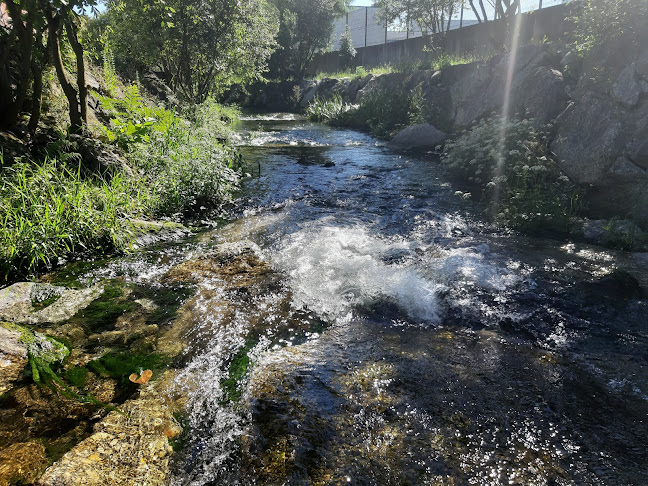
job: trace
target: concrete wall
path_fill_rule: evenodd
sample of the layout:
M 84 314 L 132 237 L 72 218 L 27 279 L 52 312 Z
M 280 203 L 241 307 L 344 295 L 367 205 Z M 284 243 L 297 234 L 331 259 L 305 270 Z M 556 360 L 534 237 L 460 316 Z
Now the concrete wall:
M 434 36 L 420 37 L 378 45 L 358 48 L 352 67 L 362 66 L 368 68 L 389 64 L 398 64 L 407 60 L 417 60 L 428 54 L 423 47 L 433 45 L 440 52 L 451 54 L 488 54 L 496 50 L 506 42 L 507 28 L 503 20 L 497 20 L 453 30 Z M 569 19 L 572 15 L 573 7 L 570 3 L 551 7 L 519 15 L 520 28 L 519 37 L 521 45 L 542 42 L 545 38 L 552 41 L 562 39 L 574 26 Z M 311 75 L 323 72 L 335 72 L 341 70 L 339 52 L 331 52 L 317 56 L 310 70 Z

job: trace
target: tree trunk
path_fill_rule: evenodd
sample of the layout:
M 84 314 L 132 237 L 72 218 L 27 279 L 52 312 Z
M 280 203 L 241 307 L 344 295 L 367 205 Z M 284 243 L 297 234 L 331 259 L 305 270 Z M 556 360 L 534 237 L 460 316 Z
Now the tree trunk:
M 454 3 L 450 5 L 450 7 L 446 31 L 449 31 L 451 26 L 452 16 L 454 12 Z
M 74 133 L 78 133 L 82 131 L 83 125 L 83 120 L 78 99 L 78 94 L 75 88 L 69 81 L 63 65 L 61 56 L 59 38 L 60 40 L 61 26 L 60 17 L 54 13 L 49 5 L 46 12 L 48 27 L 48 43 L 51 50 L 52 60 L 60 84 L 69 104 L 70 126 L 70 131 Z
M 18 66 L 18 71 L 16 77 L 16 87 L 12 89 L 10 88 L 8 93 L 9 97 L 7 106 L 5 110 L 2 122 L 3 128 L 8 128 L 14 126 L 17 122 L 28 92 L 29 85 L 31 78 L 31 66 L 33 42 L 33 25 L 29 17 L 26 23 L 23 22 L 21 6 L 16 5 L 13 0 L 6 0 L 5 4 L 12 21 L 12 26 L 18 42 L 18 51 L 20 59 Z M 11 75 L 8 71 L 9 83 L 11 84 Z
M 483 0 L 479 0 L 479 4 L 482 12 L 484 21 L 487 21 L 488 19 Z
M 475 15 L 478 22 L 478 23 L 482 23 L 482 20 L 474 4 L 474 0 L 469 0 L 469 3 Z
M 65 28 L 67 35 L 69 41 L 75 54 L 76 60 L 77 76 L 78 98 L 78 103 L 82 125 L 81 129 L 87 125 L 87 102 L 88 90 L 85 77 L 84 51 L 82 45 L 78 39 L 76 26 L 71 18 L 68 18 L 65 24 Z

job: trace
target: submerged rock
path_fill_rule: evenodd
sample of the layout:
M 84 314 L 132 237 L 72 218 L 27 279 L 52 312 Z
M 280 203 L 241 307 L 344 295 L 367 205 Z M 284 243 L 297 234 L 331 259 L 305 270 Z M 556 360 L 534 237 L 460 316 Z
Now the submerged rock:
M 135 235 L 136 240 L 135 247 L 142 247 L 170 240 L 175 240 L 187 236 L 190 232 L 186 227 L 178 223 L 166 221 L 157 221 L 131 220 Z
M 212 250 L 196 258 L 181 264 L 173 268 L 165 275 L 164 280 L 168 283 L 196 283 L 209 278 L 226 278 L 231 279 L 237 276 L 243 279 L 250 275 L 256 275 L 270 271 L 269 265 L 261 259 L 259 246 L 250 241 L 242 241 L 234 243 L 226 243 L 218 246 Z
M 21 324 L 61 323 L 71 318 L 80 311 L 87 307 L 103 293 L 103 287 L 98 286 L 77 290 L 54 286 L 49 284 L 22 282 L 0 290 L 0 320 Z M 52 303 L 43 308 L 41 307 L 49 302 L 46 300 L 53 300 Z
M 23 484 L 32 484 L 40 476 L 47 466 L 48 462 L 45 448 L 41 443 L 35 442 L 15 443 L 0 452 L 0 486 L 5 486 Z

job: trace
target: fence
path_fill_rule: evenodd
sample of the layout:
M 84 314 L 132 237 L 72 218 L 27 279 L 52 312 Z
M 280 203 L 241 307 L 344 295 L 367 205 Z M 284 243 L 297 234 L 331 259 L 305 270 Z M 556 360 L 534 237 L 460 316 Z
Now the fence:
M 358 48 L 379 45 L 397 41 L 420 37 L 425 34 L 416 22 L 412 22 L 403 29 L 400 24 L 387 25 L 381 20 L 379 15 L 380 9 L 376 7 L 361 7 L 350 11 L 346 16 L 336 21 L 334 25 L 333 44 L 333 51 L 339 51 L 340 38 L 348 26 L 350 30 L 353 47 Z M 449 30 L 453 30 L 479 23 L 466 1 L 465 6 L 454 13 L 450 20 Z M 565 3 L 567 0 L 521 0 L 520 5 L 522 12 L 528 12 Z M 495 15 L 494 7 L 485 1 L 486 11 L 489 19 L 494 19 Z M 481 9 L 477 7 L 481 15 Z
M 309 76 L 324 72 L 331 73 L 340 71 L 342 67 L 349 68 L 360 66 L 367 68 L 388 64 L 396 65 L 405 60 L 413 60 L 427 55 L 426 47 L 434 46 L 436 51 L 451 54 L 465 54 L 469 53 L 486 55 L 491 53 L 506 40 L 508 29 L 504 20 L 494 20 L 456 28 L 435 36 L 419 35 L 408 35 L 404 40 L 390 40 L 389 35 L 385 43 L 385 29 L 382 25 L 382 42 L 372 44 L 368 41 L 376 39 L 367 35 L 370 31 L 366 30 L 367 46 L 363 46 L 365 39 L 356 47 L 357 53 L 350 66 L 341 66 L 339 52 L 335 51 L 318 55 L 310 67 Z M 576 2 L 554 2 L 553 6 L 545 7 L 551 0 L 545 0 L 539 3 L 543 8 L 520 14 L 518 41 L 524 44 L 560 39 L 573 28 L 570 18 L 573 17 L 573 6 Z

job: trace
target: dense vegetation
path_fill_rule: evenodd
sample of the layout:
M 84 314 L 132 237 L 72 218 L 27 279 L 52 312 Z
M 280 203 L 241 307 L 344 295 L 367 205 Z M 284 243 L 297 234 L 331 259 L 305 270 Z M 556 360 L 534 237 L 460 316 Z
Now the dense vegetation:
M 570 179 L 561 172 L 548 149 L 546 129 L 537 127 L 533 119 L 504 119 L 500 117 L 492 117 L 481 121 L 446 145 L 442 160 L 451 172 L 465 181 L 490 210 L 497 222 L 522 230 L 528 233 L 552 231 L 558 233 L 569 233 L 573 226 L 573 220 L 581 207 L 581 195 Z M 468 197 L 472 194 L 463 192 L 462 197 Z
M 273 79 L 283 79 L 303 76 L 318 51 L 326 49 L 330 43 L 333 32 L 333 21 L 345 12 L 348 4 L 348 0 L 272 0 L 278 12 L 280 24 L 277 39 L 279 46 L 270 60 L 270 66 L 269 77 Z
M 153 69 L 185 100 L 200 104 L 211 95 L 220 92 L 233 82 L 246 82 L 257 78 L 266 70 L 268 58 L 275 48 L 275 39 L 278 27 L 276 9 L 264 0 L 223 1 L 185 0 L 109 0 L 107 14 L 99 20 L 97 29 L 110 50 L 114 53 L 117 66 L 132 77 Z

